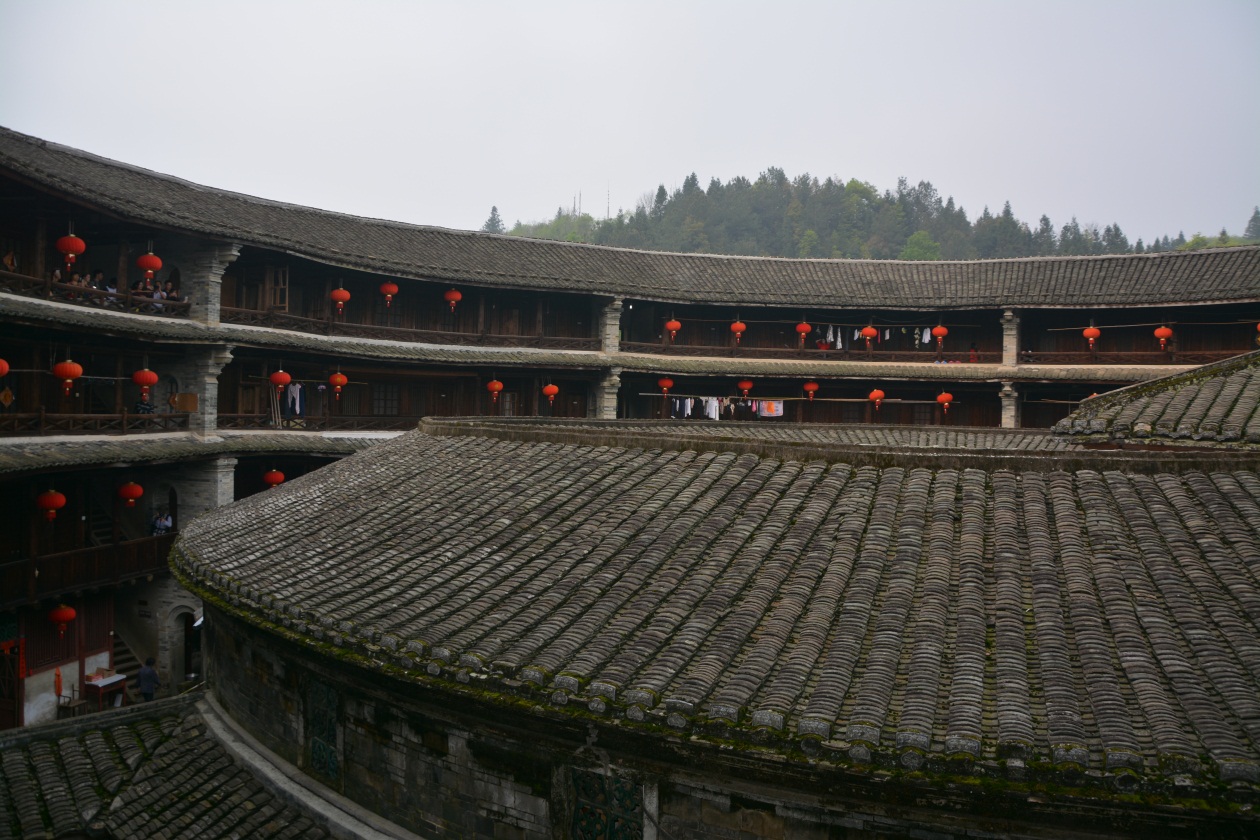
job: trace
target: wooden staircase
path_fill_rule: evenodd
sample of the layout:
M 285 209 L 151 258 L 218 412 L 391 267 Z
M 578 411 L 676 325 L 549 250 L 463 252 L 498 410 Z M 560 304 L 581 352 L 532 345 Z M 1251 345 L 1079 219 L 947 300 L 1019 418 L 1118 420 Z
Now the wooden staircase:
M 127 674 L 127 703 L 135 703 L 140 699 L 136 688 L 136 679 L 141 662 L 119 634 L 115 632 L 113 639 L 113 668 L 116 673 Z

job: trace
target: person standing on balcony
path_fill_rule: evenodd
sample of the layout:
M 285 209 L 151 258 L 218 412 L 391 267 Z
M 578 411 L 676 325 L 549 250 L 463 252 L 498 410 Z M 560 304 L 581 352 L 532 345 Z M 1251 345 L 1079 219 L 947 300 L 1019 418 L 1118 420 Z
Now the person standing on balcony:
M 154 666 L 155 662 L 154 657 L 148 657 L 143 665 L 139 670 L 137 678 L 137 687 L 144 701 L 149 702 L 154 701 L 156 690 L 160 687 L 159 674 Z
M 169 532 L 173 526 L 173 521 L 168 511 L 164 510 L 159 510 L 154 516 L 152 522 L 152 534 L 155 536 L 160 536 Z

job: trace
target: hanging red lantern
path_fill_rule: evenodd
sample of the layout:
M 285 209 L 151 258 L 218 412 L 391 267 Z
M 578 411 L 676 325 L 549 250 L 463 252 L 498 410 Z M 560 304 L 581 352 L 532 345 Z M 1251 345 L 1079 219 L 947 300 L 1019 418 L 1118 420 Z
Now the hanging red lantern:
M 798 323 L 795 328 L 799 337 L 799 348 L 803 349 L 807 335 L 812 331 L 812 326 L 808 323 L 803 321 Z
M 39 495 L 36 500 L 37 507 L 44 512 L 45 518 L 50 522 L 56 519 L 57 511 L 66 505 L 67 500 L 65 495 L 59 492 L 50 489 Z
M 65 632 L 69 623 L 75 620 L 77 613 L 74 608 L 64 604 L 61 604 L 48 612 L 48 619 L 58 627 L 59 638 L 64 638 Z
M 492 402 L 496 403 L 500 393 L 504 388 L 504 384 L 500 381 L 496 379 L 492 379 L 486 386 L 492 397 Z
M 878 335 L 878 330 L 871 325 L 861 328 L 860 334 L 865 340 L 867 352 L 871 350 L 871 343 Z
M 741 321 L 737 320 L 731 324 L 730 330 L 734 335 L 737 347 L 740 343 L 742 335 L 747 330 L 747 325 Z
M 130 481 L 118 487 L 118 496 L 125 501 L 127 507 L 134 508 L 137 500 L 143 496 L 144 491 L 142 486 L 132 481 Z
M 277 395 L 282 394 L 284 387 L 292 381 L 292 375 L 280 369 L 270 374 L 269 379 L 272 384 L 276 386 Z
M 74 380 L 83 375 L 83 366 L 68 359 L 54 365 L 52 369 L 53 375 L 63 381 L 64 391 L 64 396 L 69 396 L 73 387 Z
M 462 301 L 462 293 L 456 289 L 452 288 L 444 293 L 444 299 L 449 305 L 451 313 L 454 313 L 458 302 Z
M 669 333 L 671 343 L 675 340 L 677 332 L 681 329 L 682 325 L 681 322 L 672 318 L 665 323 L 665 328 Z
M 931 335 L 937 339 L 938 345 L 938 350 L 943 349 L 943 341 L 950 331 L 944 325 L 938 325 L 932 328 Z
M 873 401 L 876 410 L 879 410 L 883 400 L 887 397 L 883 390 L 876 388 L 869 393 L 868 398 L 872 403 Z
M 808 381 L 803 386 L 803 390 L 806 392 L 808 400 L 812 401 L 816 392 L 819 390 L 820 386 L 816 381 Z
M 1154 336 L 1159 340 L 1160 344 L 1161 350 L 1166 349 L 1167 343 L 1173 336 L 1173 330 L 1164 325 L 1162 325 L 1154 330 Z
M 547 396 L 550 404 L 554 404 L 555 397 L 558 395 L 560 389 L 554 384 L 548 384 L 542 388 L 542 393 Z
M 150 388 L 159 382 L 159 376 L 154 372 L 146 368 L 133 372 L 132 379 L 133 383 L 137 385 L 141 388 L 141 397 L 143 401 L 147 402 L 149 398 Z
M 661 389 L 664 396 L 667 396 L 670 389 L 674 387 L 675 383 L 671 378 L 667 377 L 663 377 L 658 380 L 657 384 Z
M 162 259 L 153 254 L 150 246 L 149 252 L 138 257 L 136 263 L 137 267 L 143 270 L 147 279 L 152 279 L 157 271 L 161 269 L 163 265 Z
M 0 359 L 0 377 L 4 377 L 10 371 L 10 367 L 7 361 L 3 359 Z
M 262 480 L 267 484 L 269 488 L 274 488 L 285 481 L 285 476 L 283 472 L 273 468 L 263 474 Z
M 387 308 L 390 308 L 393 296 L 399 293 L 399 289 L 398 285 L 390 281 L 385 281 L 379 287 L 379 292 L 384 295 Z
M 1082 334 L 1087 340 L 1091 351 L 1094 349 L 1096 340 L 1100 337 L 1101 333 L 1099 329 L 1091 325 L 1083 330 Z
M 936 401 L 940 404 L 944 412 L 947 413 L 950 404 L 953 400 L 952 394 L 948 392 L 942 392 L 936 397 Z
M 334 388 L 335 399 L 339 401 L 342 388 L 348 384 L 348 378 L 339 371 L 329 376 L 329 384 Z
M 351 294 L 341 286 L 330 293 L 330 298 L 336 305 L 336 310 L 338 315 L 344 315 L 344 306 L 351 298 Z
M 64 256 L 68 274 L 71 266 L 76 262 L 77 256 L 82 255 L 86 249 L 86 244 L 83 239 L 73 234 L 72 226 L 70 232 L 57 240 L 55 247 Z
M 746 379 L 737 382 L 737 387 L 743 394 L 745 398 L 748 396 L 749 392 L 754 386 L 753 381 Z

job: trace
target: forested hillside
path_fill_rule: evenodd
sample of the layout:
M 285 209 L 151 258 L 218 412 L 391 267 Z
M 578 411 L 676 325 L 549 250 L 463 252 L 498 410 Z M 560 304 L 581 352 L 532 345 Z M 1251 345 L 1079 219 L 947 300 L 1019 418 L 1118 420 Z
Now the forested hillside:
M 1058 229 L 1045 214 L 1033 225 L 1014 217 L 1009 202 L 996 215 L 987 208 L 974 220 L 950 197 L 943 200 L 929 181 L 912 186 L 902 178 L 894 191 L 879 192 L 872 184 L 857 181 L 819 180 L 806 174 L 790 179 L 781 168 L 769 168 L 754 181 L 738 176 L 725 184 L 715 178 L 703 189 L 693 172 L 672 195 L 662 185 L 631 212 L 621 211 L 604 221 L 574 210 L 559 209 L 552 221 L 526 224 L 519 222 L 506 232 L 495 207 L 483 230 L 523 236 L 653 250 L 789 257 L 950 260 L 1145 252 L 1239 244 L 1260 240 L 1260 208 L 1252 215 L 1243 238 L 1230 236 L 1224 229 L 1216 237 L 1165 236 L 1152 243 L 1130 242 L 1117 223 L 1103 227 L 1079 224 L 1075 217 Z

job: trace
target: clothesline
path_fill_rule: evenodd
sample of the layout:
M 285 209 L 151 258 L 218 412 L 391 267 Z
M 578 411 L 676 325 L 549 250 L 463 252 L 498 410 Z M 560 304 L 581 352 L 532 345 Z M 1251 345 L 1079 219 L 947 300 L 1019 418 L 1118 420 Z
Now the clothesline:
M 638 396 L 644 396 L 671 399 L 713 399 L 737 401 L 756 401 L 760 400 L 785 402 L 790 401 L 851 403 L 866 403 L 871 401 L 866 397 L 844 398 L 834 398 L 816 397 L 810 401 L 808 397 L 760 396 L 750 395 L 746 398 L 740 395 L 731 395 L 721 396 L 675 393 L 671 392 L 666 396 L 655 390 L 655 392 L 640 392 Z M 924 399 L 918 400 L 899 398 L 884 398 L 881 403 L 916 404 L 937 404 L 935 399 L 928 400 Z M 951 405 L 960 403 L 960 400 L 952 400 Z

